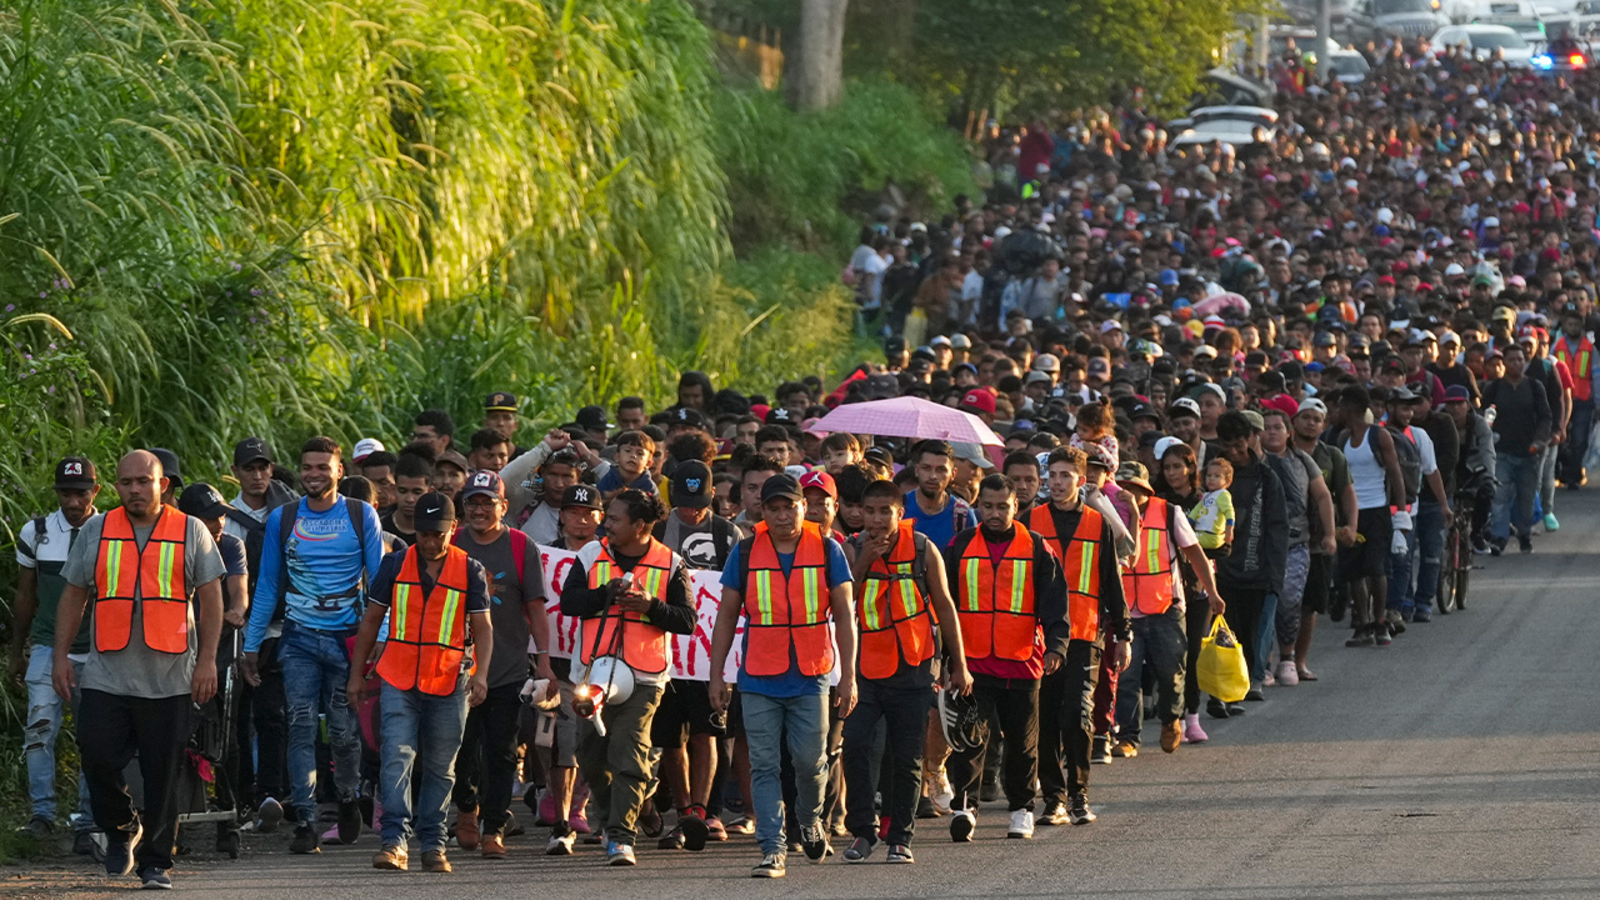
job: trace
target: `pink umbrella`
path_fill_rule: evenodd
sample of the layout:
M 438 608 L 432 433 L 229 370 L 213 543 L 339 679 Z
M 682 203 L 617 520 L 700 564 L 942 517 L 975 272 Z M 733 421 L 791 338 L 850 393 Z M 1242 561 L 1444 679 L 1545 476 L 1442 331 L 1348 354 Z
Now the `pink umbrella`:
M 843 432 L 891 437 L 925 438 L 1003 447 L 1004 441 L 977 417 L 961 411 L 912 396 L 841 405 L 813 424 L 812 432 L 830 433 Z

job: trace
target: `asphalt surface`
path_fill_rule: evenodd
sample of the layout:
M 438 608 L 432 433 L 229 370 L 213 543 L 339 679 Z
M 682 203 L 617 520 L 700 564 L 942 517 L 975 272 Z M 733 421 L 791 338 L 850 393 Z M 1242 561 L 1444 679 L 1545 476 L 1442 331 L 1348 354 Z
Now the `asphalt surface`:
M 747 874 L 760 855 L 749 838 L 715 846 L 700 854 L 643 849 L 637 869 L 606 869 L 594 845 L 564 860 L 542 857 L 543 828 L 511 841 L 509 859 L 491 862 L 454 850 L 455 874 L 381 873 L 368 867 L 376 836 L 311 857 L 290 857 L 284 835 L 247 837 L 245 855 L 236 862 L 208 854 L 183 857 L 173 875 L 177 888 L 216 900 L 295 897 L 403 899 L 646 896 L 659 900 L 749 895 L 815 898 L 1027 897 L 1254 898 L 1600 898 L 1600 709 L 1593 688 L 1600 679 L 1600 555 L 1600 491 L 1559 494 L 1560 532 L 1536 538 L 1536 553 L 1481 560 L 1465 611 L 1413 626 L 1389 648 L 1345 649 L 1346 627 L 1322 620 L 1310 663 L 1320 682 L 1273 689 L 1242 718 L 1204 721 L 1213 740 L 1161 755 L 1151 727 L 1142 757 L 1095 768 L 1090 800 L 1101 818 L 1093 826 L 1041 828 L 1033 841 L 1006 840 L 1004 803 L 984 806 L 975 844 L 951 845 L 944 820 L 919 821 L 915 866 L 845 865 L 836 858 L 815 867 L 796 854 L 785 881 L 755 883 Z M 63 858 L 0 873 L 0 896 L 82 897 L 111 895 L 138 886 L 132 879 L 107 880 L 82 858 Z

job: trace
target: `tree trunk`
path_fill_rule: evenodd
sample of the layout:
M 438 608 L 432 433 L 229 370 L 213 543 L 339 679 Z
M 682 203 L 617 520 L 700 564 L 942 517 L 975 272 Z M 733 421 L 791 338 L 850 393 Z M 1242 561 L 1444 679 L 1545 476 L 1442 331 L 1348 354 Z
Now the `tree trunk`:
M 802 18 L 799 39 L 799 54 L 794 66 L 793 97 L 796 106 L 804 110 L 821 110 L 835 105 L 840 98 L 842 88 L 843 38 L 848 0 L 802 0 Z

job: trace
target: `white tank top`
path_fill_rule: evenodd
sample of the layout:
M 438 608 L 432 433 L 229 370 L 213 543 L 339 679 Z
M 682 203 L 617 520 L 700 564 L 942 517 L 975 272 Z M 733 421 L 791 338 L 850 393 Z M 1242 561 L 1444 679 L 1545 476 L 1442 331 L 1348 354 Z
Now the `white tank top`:
M 1388 501 L 1385 483 L 1386 475 L 1372 448 L 1375 430 L 1381 426 L 1369 425 L 1360 447 L 1353 446 L 1348 437 L 1343 442 L 1342 449 L 1349 464 L 1359 509 L 1363 510 L 1388 506 Z

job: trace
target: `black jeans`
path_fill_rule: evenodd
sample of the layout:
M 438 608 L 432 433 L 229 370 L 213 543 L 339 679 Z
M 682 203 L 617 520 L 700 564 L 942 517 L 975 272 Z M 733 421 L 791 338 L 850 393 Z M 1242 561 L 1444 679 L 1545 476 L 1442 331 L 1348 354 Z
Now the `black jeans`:
M 1252 673 L 1262 671 L 1260 663 L 1256 658 L 1258 629 L 1268 590 L 1264 588 L 1239 586 L 1224 580 L 1219 580 L 1218 588 L 1227 605 L 1226 616 L 1229 629 L 1235 634 L 1243 648 L 1248 669 Z
M 1086 793 L 1089 779 L 1093 732 L 1094 695 L 1098 683 L 1103 645 L 1101 639 L 1094 641 L 1070 640 L 1064 664 L 1056 672 L 1042 679 L 1040 694 L 1040 758 L 1039 773 L 1040 791 L 1047 805 L 1066 801 L 1073 796 Z
M 1138 746 L 1143 723 L 1144 681 L 1152 680 L 1158 700 L 1159 719 L 1163 725 L 1179 720 L 1182 712 L 1182 686 L 1184 682 L 1186 645 L 1184 612 L 1172 606 L 1165 614 L 1131 618 L 1133 640 L 1131 662 L 1118 681 L 1117 704 L 1118 738 Z
M 459 810 L 477 809 L 484 835 L 498 834 L 507 824 L 516 772 L 522 684 L 518 682 L 489 689 L 483 703 L 468 712 L 461 749 L 457 758 L 453 799 Z
M 934 696 L 930 688 L 886 688 L 873 679 L 861 678 L 857 680 L 858 698 L 854 711 L 843 723 L 843 766 L 846 789 L 846 824 L 853 836 L 875 841 L 877 837 L 874 803 L 874 769 L 880 766 L 884 778 L 878 785 L 889 826 L 886 838 L 889 844 L 909 844 L 914 831 L 916 806 L 921 795 L 921 772 L 926 734 L 927 714 Z M 887 753 L 878 752 L 875 736 L 880 720 L 886 727 Z
M 289 800 L 287 764 L 288 726 L 282 669 L 277 660 L 277 638 L 268 638 L 262 643 L 258 656 L 258 669 L 260 684 L 249 689 L 250 717 L 253 723 L 256 745 L 256 762 L 254 772 L 254 800 L 256 806 L 269 796 L 287 805 Z M 241 743 L 241 756 L 248 756 L 248 744 Z
M 1011 811 L 1033 808 L 1034 782 L 1039 770 L 1040 704 L 1039 682 L 1027 680 L 1009 680 L 978 674 L 974 678 L 973 694 L 985 723 L 984 739 L 976 749 L 952 754 L 946 768 L 954 791 L 952 810 L 975 809 L 987 752 L 996 737 L 986 724 L 992 718 L 997 718 L 1004 744 L 1003 788 Z
M 77 729 L 82 771 L 89 788 L 91 810 L 98 828 L 106 834 L 109 843 L 125 844 L 142 818 L 145 835 L 135 852 L 137 867 L 172 868 L 177 830 L 176 786 L 185 749 L 192 730 L 191 700 L 188 695 L 156 699 L 121 696 L 87 688 L 82 693 L 81 722 L 93 725 Z M 136 812 L 123 776 L 124 768 L 138 757 L 145 801 L 142 816 Z

